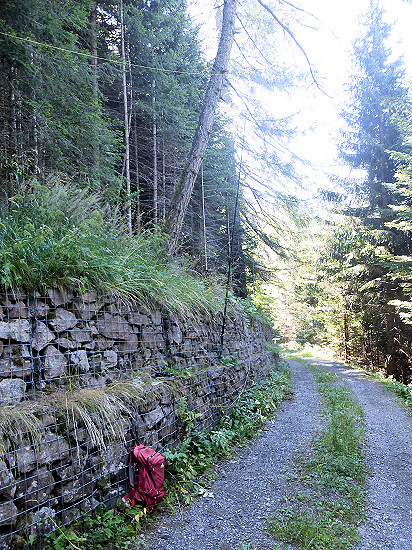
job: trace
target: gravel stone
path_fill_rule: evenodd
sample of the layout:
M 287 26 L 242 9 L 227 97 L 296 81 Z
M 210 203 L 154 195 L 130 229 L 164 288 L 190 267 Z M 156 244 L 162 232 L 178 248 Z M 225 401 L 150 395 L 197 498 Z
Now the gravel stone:
M 396 396 L 376 380 L 370 378 L 362 371 L 326 361 L 315 360 L 316 364 L 323 365 L 346 381 L 364 410 L 367 428 L 368 452 L 368 464 L 371 471 L 368 486 L 368 505 L 367 518 L 358 531 L 362 539 L 353 550 L 412 550 L 412 418 L 398 400 Z
M 285 401 L 279 409 L 277 418 L 267 424 L 268 430 L 244 450 L 240 450 L 237 457 L 218 465 L 216 469 L 217 480 L 213 484 L 210 490 L 213 494 L 214 498 L 199 498 L 189 507 L 159 521 L 153 534 L 146 536 L 145 547 L 149 550 L 218 550 L 221 548 L 237 549 L 241 543 L 252 543 L 260 549 L 272 550 L 275 541 L 267 532 L 268 520 L 281 506 L 281 499 L 289 493 L 286 481 L 288 474 L 292 472 L 293 461 L 297 453 L 308 448 L 315 432 L 320 427 L 319 406 L 319 396 L 312 375 L 298 363 L 291 361 L 290 365 L 295 397 L 291 400 Z
M 171 515 L 163 515 L 151 532 L 144 537 L 144 550 L 238 550 L 243 542 L 258 550 L 269 550 L 282 546 L 267 533 L 268 521 L 281 507 L 282 498 L 290 494 L 287 478 L 299 453 L 308 449 L 314 434 L 321 426 L 319 411 L 319 397 L 313 377 L 300 363 L 289 361 L 294 389 L 294 400 L 284 402 L 278 411 L 277 418 L 268 424 L 268 430 L 246 449 L 239 452 L 237 457 L 218 465 L 215 472 L 217 477 L 210 490 L 214 498 L 199 498 L 191 506 Z M 368 486 L 369 493 L 367 519 L 359 528 L 361 540 L 353 550 L 412 550 L 412 489 L 411 482 L 412 460 L 412 418 L 398 401 L 396 397 L 381 384 L 365 375 L 362 371 L 328 361 L 311 359 L 313 363 L 335 373 L 347 383 L 359 401 L 365 413 L 368 445 L 368 463 L 371 470 Z M 282 548 L 296 548 L 285 544 Z

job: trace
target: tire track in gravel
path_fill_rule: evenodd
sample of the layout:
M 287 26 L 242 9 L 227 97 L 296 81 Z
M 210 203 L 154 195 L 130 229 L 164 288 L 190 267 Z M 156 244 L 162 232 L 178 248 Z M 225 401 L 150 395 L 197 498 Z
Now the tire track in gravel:
M 369 377 L 362 371 L 328 361 L 310 359 L 311 363 L 324 367 L 329 371 L 335 373 L 347 383 L 365 412 L 368 448 L 367 455 L 368 465 L 371 470 L 371 476 L 368 483 L 368 508 L 366 513 L 367 519 L 358 530 L 361 539 L 354 550 L 412 550 L 412 418 L 399 403 L 396 397 L 377 381 Z
M 276 541 L 266 532 L 267 521 L 281 506 L 282 498 L 288 494 L 287 477 L 292 470 L 294 460 L 299 452 L 309 448 L 316 429 L 320 428 L 319 397 L 313 375 L 305 369 L 303 365 L 294 361 L 288 361 L 291 371 L 294 396 L 292 400 L 287 400 L 279 407 L 276 418 L 267 425 L 268 430 L 261 435 L 244 450 L 239 451 L 237 458 L 219 464 L 216 468 L 217 478 L 211 489 L 215 498 L 199 498 L 191 506 L 173 514 L 164 516 L 158 521 L 152 533 L 146 535 L 144 541 L 146 550 L 233 550 L 239 547 L 241 543 L 252 543 L 262 550 L 272 549 Z

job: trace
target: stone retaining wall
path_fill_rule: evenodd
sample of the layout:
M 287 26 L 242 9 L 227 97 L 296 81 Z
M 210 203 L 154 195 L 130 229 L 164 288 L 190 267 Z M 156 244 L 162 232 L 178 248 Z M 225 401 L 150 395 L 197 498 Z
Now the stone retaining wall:
M 140 306 L 119 302 L 109 296 L 99 297 L 92 292 L 79 298 L 51 288 L 44 296 L 22 293 L 0 297 L 0 414 L 4 421 L 0 441 L 0 550 L 8 548 L 11 539 L 22 548 L 30 534 L 39 535 L 52 529 L 56 521 L 70 522 L 83 511 L 90 511 L 101 502 L 112 503 L 126 492 L 125 463 L 134 437 L 159 450 L 176 447 L 185 435 L 185 424 L 177 413 L 182 397 L 186 398 L 188 410 L 199 414 L 195 429 L 208 429 L 217 425 L 222 415 L 227 413 L 242 388 L 265 376 L 274 359 L 265 349 L 272 338 L 269 329 L 239 313 L 231 315 L 227 322 L 222 357 L 230 356 L 231 360 L 219 362 L 221 317 L 183 319 L 172 312 L 150 311 Z M 88 398 L 100 392 L 113 391 L 118 380 L 130 380 L 136 387 L 136 394 L 129 406 L 132 412 L 119 418 L 116 427 L 119 439 L 98 444 L 87 425 L 67 408 L 66 413 L 52 404 L 66 392 L 69 397 L 74 387 L 78 393 L 89 391 Z M 175 376 L 158 378 L 165 371 Z M 27 422 L 31 419 L 36 426 L 33 431 Z M 23 425 L 18 415 L 25 414 Z

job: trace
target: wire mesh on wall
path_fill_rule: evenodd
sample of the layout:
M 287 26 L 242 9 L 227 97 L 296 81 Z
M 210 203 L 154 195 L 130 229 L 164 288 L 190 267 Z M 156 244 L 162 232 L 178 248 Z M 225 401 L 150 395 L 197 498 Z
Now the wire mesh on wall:
M 172 313 L 153 312 L 90 293 L 78 299 L 56 290 L 49 290 L 44 296 L 27 294 L 5 296 L 1 302 L 0 323 L 0 544 L 16 534 L 39 536 L 54 529 L 58 521 L 69 523 L 83 512 L 89 512 L 102 502 L 112 504 L 126 492 L 125 464 L 132 441 L 136 436 L 145 444 L 158 450 L 176 447 L 185 435 L 185 426 L 178 414 L 179 401 L 186 396 L 188 409 L 197 414 L 196 429 L 207 430 L 218 424 L 222 415 L 244 387 L 263 375 L 271 359 L 265 349 L 268 336 L 258 322 L 253 326 L 242 316 L 232 320 L 223 352 L 238 359 L 225 365 L 219 364 L 220 336 L 215 320 L 202 319 L 181 321 Z M 128 402 L 113 421 L 114 428 L 107 438 L 99 438 L 98 430 L 78 406 L 80 402 L 87 412 L 93 404 L 94 396 L 114 398 L 124 380 L 129 380 Z M 202 369 L 184 378 L 180 376 L 182 367 L 188 374 L 192 365 Z

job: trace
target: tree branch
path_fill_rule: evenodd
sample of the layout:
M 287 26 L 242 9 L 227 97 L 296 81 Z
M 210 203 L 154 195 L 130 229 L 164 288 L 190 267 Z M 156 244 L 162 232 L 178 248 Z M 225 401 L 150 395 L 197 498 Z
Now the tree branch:
M 260 5 L 268 12 L 281 27 L 284 31 L 292 40 L 301 51 L 306 59 L 312 79 L 318 89 L 327 95 L 321 87 L 318 82 L 316 78 L 313 70 L 312 65 L 303 47 L 298 41 L 290 29 L 278 18 L 270 7 L 261 0 L 257 0 Z

